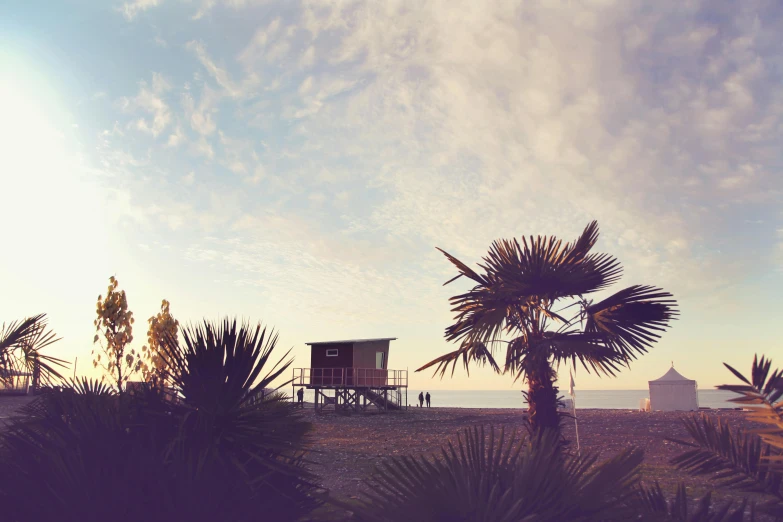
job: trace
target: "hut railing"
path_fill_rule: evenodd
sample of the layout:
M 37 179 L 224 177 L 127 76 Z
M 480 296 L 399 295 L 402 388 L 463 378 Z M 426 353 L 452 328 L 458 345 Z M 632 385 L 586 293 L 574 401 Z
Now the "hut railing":
M 305 386 L 309 385 L 322 386 L 340 386 L 344 384 L 345 380 L 344 373 L 345 368 L 295 368 L 292 383 L 295 386 Z
M 5 395 L 27 395 L 29 390 L 30 378 L 26 373 L 21 375 L 0 376 L 0 394 Z
M 408 370 L 394 370 L 370 368 L 293 368 L 292 386 L 354 387 L 408 387 Z

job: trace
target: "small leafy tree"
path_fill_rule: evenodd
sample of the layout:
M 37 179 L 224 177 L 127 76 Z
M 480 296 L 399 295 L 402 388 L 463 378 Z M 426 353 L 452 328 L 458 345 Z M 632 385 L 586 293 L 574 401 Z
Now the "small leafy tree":
M 101 366 L 116 384 L 118 392 L 122 392 L 124 386 L 131 374 L 140 370 L 142 362 L 140 358 L 133 349 L 127 346 L 133 341 L 132 326 L 134 322 L 133 314 L 128 308 L 127 298 L 124 290 L 118 290 L 118 280 L 112 275 L 106 297 L 98 296 L 96 308 L 97 317 L 94 323 L 97 332 L 93 341 L 101 347 L 105 360 L 102 360 L 102 354 L 93 349 L 92 353 L 95 357 L 93 367 Z
M 141 348 L 147 362 L 142 362 L 141 369 L 144 380 L 154 385 L 162 388 L 166 386 L 166 369 L 169 365 L 169 352 L 163 348 L 163 343 L 177 342 L 179 330 L 179 322 L 170 314 L 170 304 L 165 298 L 162 302 L 160 312 L 148 319 L 148 344 Z

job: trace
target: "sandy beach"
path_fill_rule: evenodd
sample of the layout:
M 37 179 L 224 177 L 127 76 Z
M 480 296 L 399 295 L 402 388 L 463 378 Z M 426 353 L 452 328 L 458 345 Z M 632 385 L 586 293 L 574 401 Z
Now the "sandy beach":
M 343 416 L 332 413 L 317 415 L 309 408 L 303 413 L 314 425 L 313 437 L 312 470 L 321 477 L 321 485 L 343 500 L 355 499 L 363 489 L 362 481 L 370 476 L 376 464 L 386 457 L 404 455 L 431 454 L 438 451 L 442 444 L 469 426 L 480 425 L 522 429 L 524 412 L 520 409 L 409 408 L 408 412 Z M 672 492 L 680 481 L 685 482 L 689 492 L 699 496 L 712 489 L 705 477 L 694 478 L 679 473 L 669 462 L 671 458 L 683 451 L 683 447 L 668 441 L 666 437 L 690 440 L 680 420 L 687 412 L 661 412 L 649 413 L 626 410 L 595 409 L 578 411 L 579 432 L 582 451 L 596 452 L 603 458 L 609 458 L 625 448 L 639 447 L 644 449 L 643 481 L 651 484 L 657 480 L 665 490 Z M 703 410 L 710 416 L 720 415 L 734 427 L 747 426 L 744 413 L 736 410 Z M 570 420 L 564 423 L 564 434 L 570 440 L 575 440 L 574 422 Z M 718 493 L 715 498 L 740 498 Z
M 308 403 L 301 414 L 313 425 L 310 469 L 319 476 L 319 483 L 335 497 L 344 500 L 356 499 L 364 489 L 363 481 L 370 477 L 376 465 L 388 456 L 434 454 L 448 440 L 466 428 L 479 425 L 522 429 L 524 413 L 522 409 L 411 408 L 404 412 L 339 415 L 334 413 L 316 414 Z M 682 446 L 669 442 L 665 438 L 689 438 L 681 422 L 686 412 L 660 412 L 648 413 L 629 410 L 587 409 L 578 411 L 579 432 L 582 451 L 598 453 L 601 458 L 609 458 L 625 448 L 638 447 L 645 449 L 641 480 L 650 484 L 657 480 L 665 490 L 672 492 L 681 480 L 692 494 L 700 496 L 712 489 L 705 477 L 694 478 L 680 473 L 669 463 L 670 459 L 682 451 Z M 0 422 L 4 421 L 17 409 L 33 399 L 29 397 L 0 397 Z M 749 426 L 745 413 L 737 410 L 703 410 L 707 415 L 724 417 L 734 427 Z M 570 441 L 575 441 L 574 421 L 568 419 L 564 424 L 564 434 Z M 717 493 L 714 498 L 741 498 L 737 495 Z

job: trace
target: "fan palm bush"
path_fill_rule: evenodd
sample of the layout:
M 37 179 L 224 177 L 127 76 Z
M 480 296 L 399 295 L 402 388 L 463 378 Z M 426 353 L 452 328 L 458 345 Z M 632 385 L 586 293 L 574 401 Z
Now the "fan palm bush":
M 465 276 L 476 284 L 470 291 L 451 297 L 455 321 L 445 332 L 446 340 L 460 343 L 459 348 L 426 364 L 417 371 L 432 367 L 443 377 L 451 364 L 452 373 L 461 359 L 467 371 L 470 363 L 489 364 L 496 372 L 509 374 L 527 381 L 528 420 L 535 431 L 546 429 L 558 430 L 556 368 L 560 362 L 580 362 L 588 372 L 613 375 L 637 356 L 646 352 L 678 313 L 671 294 L 655 287 L 636 285 L 628 287 L 598 302 L 589 301 L 585 296 L 606 289 L 619 280 L 622 270 L 618 260 L 607 254 L 590 253 L 598 238 L 598 224 L 593 220 L 574 243 L 564 244 L 554 236 L 514 240 L 497 240 L 492 244 L 479 273 L 443 250 L 441 251 L 460 273 L 448 283 Z M 502 344 L 506 347 L 504 360 L 495 360 Z M 567 318 L 559 314 L 572 306 L 576 313 Z
M 697 501 L 689 498 L 684 484 L 679 484 L 674 499 L 667 499 L 657 482 L 651 487 L 640 486 L 635 497 L 630 502 L 635 514 L 634 520 L 649 522 L 754 522 L 756 513 L 752 510 L 747 513 L 748 503 L 747 499 L 737 503 L 729 501 L 717 506 L 712 504 L 712 496 L 709 492 Z
M 167 400 L 158 386 L 121 394 L 100 383 L 87 381 L 72 382 L 60 390 L 48 387 L 39 399 L 27 406 L 0 437 L 0 508 L 8 521 L 69 520 L 204 520 L 215 521 L 296 520 L 320 504 L 312 494 L 315 487 L 302 464 L 310 427 L 293 406 L 276 395 L 261 401 L 250 401 L 251 391 L 267 387 L 289 367 L 291 360 L 270 360 L 278 336 L 264 329 L 226 320 L 219 324 L 206 323 L 183 330 L 184 343 L 168 342 L 167 371 L 179 401 Z
M 634 495 L 642 453 L 637 450 L 628 450 L 599 465 L 595 456 L 580 457 L 560 455 L 559 442 L 554 434 L 548 433 L 532 441 L 516 432 L 509 434 L 491 429 L 487 437 L 482 427 L 474 427 L 459 435 L 456 444 L 447 443 L 439 457 L 398 457 L 380 465 L 375 475 L 368 483 L 370 491 L 358 507 L 351 507 L 357 520 L 370 522 L 511 521 L 567 520 L 572 521 L 603 520 L 629 520 L 633 513 L 628 502 Z
M 504 430 L 484 432 L 483 427 L 474 427 L 459 434 L 456 444 L 449 443 L 435 456 L 397 457 L 380 464 L 372 478 L 366 482 L 368 491 L 357 505 L 337 504 L 354 513 L 354 519 L 365 522 L 496 522 L 615 521 L 676 522 L 744 522 L 747 502 L 713 505 L 710 493 L 695 501 L 687 497 L 685 486 L 681 484 L 674 499 L 667 499 L 658 484 L 646 488 L 639 480 L 643 452 L 637 449 L 628 449 L 601 463 L 595 455 L 563 454 L 555 432 L 546 432 L 537 437 L 520 436 L 516 431 L 507 436 Z
M 281 520 L 294 519 L 316 506 L 311 494 L 314 488 L 303 466 L 304 450 L 309 443 L 310 425 L 302 420 L 294 405 L 281 395 L 272 394 L 259 402 L 252 399 L 263 389 L 272 387 L 272 383 L 288 369 L 292 361 L 285 359 L 290 351 L 275 363 L 270 359 L 278 340 L 278 335 L 260 327 L 250 328 L 226 320 L 219 326 L 208 323 L 185 329 L 183 344 L 166 343 L 168 366 L 167 378 L 185 406 L 179 427 L 183 435 L 174 439 L 168 449 L 171 453 L 176 497 L 187 507 L 191 516 L 203 516 L 212 509 L 216 517 L 226 520 L 261 520 L 273 513 Z
M 59 340 L 54 333 L 48 329 L 46 314 L 41 314 L 18 321 L 14 321 L 8 324 L 4 323 L 0 327 L 0 383 L 8 384 L 21 372 L 39 374 L 40 382 L 46 384 L 63 377 L 57 372 L 57 367 L 66 367 L 66 362 L 60 359 L 42 354 L 41 350 Z
M 717 389 L 732 391 L 740 396 L 730 400 L 750 410 L 748 420 L 758 423 L 759 427 L 750 429 L 732 429 L 728 423 L 719 417 L 715 420 L 703 414 L 684 419 L 684 424 L 693 441 L 675 441 L 691 447 L 672 461 L 680 469 L 694 475 L 707 475 L 713 480 L 717 488 L 753 496 L 757 499 L 754 507 L 759 512 L 777 519 L 783 519 L 783 399 L 783 371 L 777 370 L 771 371 L 771 360 L 754 357 L 750 380 L 731 366 L 724 364 L 743 384 L 723 385 Z

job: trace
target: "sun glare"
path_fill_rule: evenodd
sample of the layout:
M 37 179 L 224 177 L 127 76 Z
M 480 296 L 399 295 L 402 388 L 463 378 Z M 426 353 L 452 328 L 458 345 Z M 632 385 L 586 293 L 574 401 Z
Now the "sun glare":
M 24 66 L 20 58 L 8 60 L 3 56 L 0 76 L 15 80 L 0 83 L 0 139 L 4 149 L 0 157 L 0 174 L 3 197 L 0 206 L 0 221 L 3 225 L 4 245 L 11 247 L 12 255 L 0 255 L 0 286 L 5 294 L 18 296 L 10 309 L 0 308 L 8 318 L 38 306 L 53 311 L 65 303 L 53 303 L 52 298 L 67 299 L 74 296 L 77 281 L 83 281 L 97 268 L 105 265 L 106 236 L 101 215 L 102 204 L 99 189 L 90 177 L 73 131 L 75 122 L 71 121 L 67 110 L 58 104 L 56 80 Z M 45 295 L 46 302 L 39 301 Z

